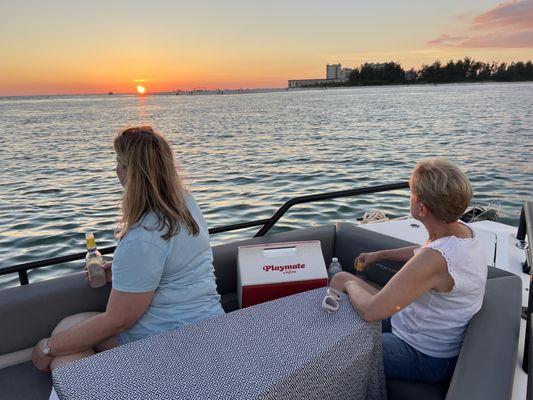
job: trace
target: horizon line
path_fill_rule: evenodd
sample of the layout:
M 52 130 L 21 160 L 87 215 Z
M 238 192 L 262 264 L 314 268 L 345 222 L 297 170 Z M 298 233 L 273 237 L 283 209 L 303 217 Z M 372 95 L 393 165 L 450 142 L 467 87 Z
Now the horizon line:
M 85 95 L 89 96 L 106 95 L 138 95 L 133 89 L 131 92 L 116 92 L 108 89 L 97 92 L 84 93 L 80 92 L 68 93 L 40 93 L 18 94 L 8 95 L 0 94 L 0 98 L 11 97 L 27 97 L 50 96 L 72 96 Z M 201 87 L 203 88 L 183 89 L 177 89 L 154 92 L 149 92 L 142 95 L 141 96 L 160 94 L 158 95 L 182 92 L 209 91 L 226 91 L 273 90 L 286 89 L 286 87 L 258 87 L 231 89 L 232 88 L 213 88 Z M 457 61 L 468 59 L 475 62 L 481 62 L 487 64 L 502 64 L 509 65 L 520 62 L 525 64 L 533 61 L 533 59 L 506 62 L 488 61 L 481 61 L 469 56 L 457 58 Z M 380 62 L 371 62 L 365 61 L 358 66 L 348 67 L 350 69 L 360 68 L 366 64 L 379 64 L 394 63 L 399 65 L 403 68 L 402 63 L 391 60 L 390 61 Z M 412 67 L 409 69 L 420 69 L 426 66 L 430 66 L 436 63 L 444 63 L 439 57 L 431 63 L 425 64 L 424 62 L 417 67 Z M 325 66 L 334 65 L 344 65 L 339 61 L 336 63 L 330 64 L 326 62 Z M 446 62 L 454 62 L 455 58 L 451 58 Z M 321 79 L 319 78 L 298 78 L 301 79 Z M 143 79 L 134 79 L 133 82 L 137 82 Z M 293 80 L 295 79 L 286 79 L 286 81 Z
M 0 95 L 0 99 L 5 98 L 43 97 L 58 97 L 81 96 L 129 96 L 141 98 L 149 96 L 176 96 L 176 91 L 165 91 L 161 92 L 149 92 L 141 95 L 135 92 L 127 93 L 122 92 L 112 94 L 99 92 L 97 93 L 73 93 L 51 94 L 34 94 L 12 95 Z M 494 81 L 490 80 L 488 81 L 441 82 L 435 83 L 431 82 L 403 83 L 391 85 L 370 84 L 366 85 L 346 86 L 337 86 L 325 87 L 329 90 L 340 89 L 351 89 L 367 87 L 379 87 L 425 85 L 467 85 L 474 84 L 478 85 L 497 84 L 525 84 L 532 83 L 533 81 Z M 251 95 L 255 91 L 269 91 L 274 92 L 320 90 L 325 88 L 320 86 L 315 87 L 311 86 L 309 87 L 304 87 L 290 88 L 286 87 L 266 88 L 227 89 L 220 89 L 220 91 L 227 91 L 227 94 L 246 94 L 248 91 Z M 208 89 L 199 91 L 180 90 L 182 92 L 192 92 L 200 95 L 203 93 L 215 92 L 219 89 Z M 188 95 L 182 94 L 183 97 Z M 216 95 L 216 93 L 211 94 Z
M 80 92 L 78 93 L 53 93 L 31 94 L 4 95 L 0 94 L 0 98 L 21 97 L 44 97 L 75 96 L 129 96 L 144 97 L 152 95 L 177 95 L 177 93 L 181 93 L 185 94 L 191 92 L 199 94 L 205 92 L 232 92 L 234 95 L 237 92 L 264 91 L 269 91 L 286 90 L 288 87 L 253 87 L 249 88 L 230 89 L 228 88 L 222 89 L 218 88 L 208 89 L 198 89 L 186 90 L 182 89 L 162 91 L 152 92 L 147 92 L 141 95 L 134 91 L 128 92 L 117 92 L 109 91 L 85 93 Z

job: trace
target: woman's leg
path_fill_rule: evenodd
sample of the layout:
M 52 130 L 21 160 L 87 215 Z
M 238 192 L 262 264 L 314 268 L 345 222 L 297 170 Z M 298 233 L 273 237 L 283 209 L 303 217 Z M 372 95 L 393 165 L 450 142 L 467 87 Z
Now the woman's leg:
M 382 321 L 382 333 L 390 333 L 392 332 L 391 319 L 390 317 L 383 320 Z
M 437 358 L 426 355 L 418 351 L 398 337 L 391 333 L 382 333 L 383 349 L 383 355 L 385 374 L 388 379 L 394 379 L 429 382 L 432 383 L 445 381 L 450 379 L 453 373 L 457 357 L 449 358 Z
M 101 313 L 99 312 L 84 312 L 69 316 L 60 321 L 52 333 L 52 336 L 61 332 L 65 331 L 78 324 Z
M 113 336 L 109 338 L 98 344 L 94 347 L 94 349 L 97 353 L 111 349 L 119 346 L 120 344 L 118 338 L 118 336 Z
M 382 332 L 383 354 L 383 359 L 385 372 L 385 376 L 392 379 L 411 380 L 419 380 L 418 366 L 419 362 L 417 352 L 410 346 L 402 340 L 390 332 Z
M 117 346 L 118 342 L 116 337 L 112 337 L 98 344 L 93 348 L 73 354 L 55 357 L 52 361 L 50 367 L 52 370 L 60 365 L 81 359 L 92 355 L 96 352 L 107 350 Z M 84 313 L 75 314 L 65 318 L 60 322 L 52 332 L 52 336 L 60 332 L 67 330 L 76 325 L 101 313 L 98 312 L 86 312 Z

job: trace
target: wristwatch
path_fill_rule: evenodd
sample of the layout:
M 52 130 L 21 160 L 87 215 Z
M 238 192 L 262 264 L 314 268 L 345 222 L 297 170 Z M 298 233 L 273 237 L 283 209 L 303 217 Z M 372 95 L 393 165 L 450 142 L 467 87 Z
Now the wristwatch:
M 48 344 L 49 339 L 46 339 L 43 347 L 42 352 L 45 356 L 50 357 L 52 356 L 51 351 L 51 349 Z

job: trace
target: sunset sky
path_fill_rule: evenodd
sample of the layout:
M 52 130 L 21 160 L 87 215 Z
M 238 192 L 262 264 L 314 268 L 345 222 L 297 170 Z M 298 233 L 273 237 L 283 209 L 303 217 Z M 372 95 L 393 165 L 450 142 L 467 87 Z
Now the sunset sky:
M 199 88 L 232 88 L 285 87 L 288 79 L 325 77 L 325 63 L 341 63 L 349 68 L 365 62 L 398 61 L 407 69 L 439 59 L 443 61 L 469 56 L 482 61 L 524 61 L 533 59 L 533 0 L 502 2 L 486 0 L 423 0 L 409 1 L 387 0 L 368 1 L 354 0 L 198 0 L 193 2 L 164 0 L 134 1 L 0 0 L 0 95 L 133 92 L 140 83 L 150 92 Z

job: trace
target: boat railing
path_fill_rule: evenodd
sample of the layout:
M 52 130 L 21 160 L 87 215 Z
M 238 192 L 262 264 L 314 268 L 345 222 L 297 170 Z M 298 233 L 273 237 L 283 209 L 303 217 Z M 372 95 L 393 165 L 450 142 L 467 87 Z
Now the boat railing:
M 397 183 L 381 185 L 338 191 L 294 197 L 286 202 L 269 218 L 216 227 L 209 229 L 209 234 L 214 234 L 259 226 L 262 227 L 255 233 L 254 237 L 258 237 L 266 235 L 288 210 L 294 206 L 300 204 L 347 197 L 354 197 L 362 195 L 406 189 L 410 186 L 408 182 Z M 84 259 L 86 255 L 85 251 L 74 254 L 19 264 L 3 268 L 0 268 L 0 276 L 13 273 L 18 273 L 20 285 L 25 285 L 29 283 L 28 271 L 31 270 Z M 102 255 L 111 254 L 115 251 L 116 246 L 107 247 L 99 249 Z
M 518 246 L 526 251 L 528 245 L 526 241 L 527 227 L 526 218 L 526 214 L 525 210 L 528 206 L 528 202 L 525 202 L 521 210 L 517 232 L 516 239 L 519 241 Z M 531 260 L 526 259 L 526 261 L 523 265 L 523 272 L 527 274 L 531 273 Z M 531 227 L 532 222 L 529 220 L 529 224 Z M 531 236 L 530 239 L 531 241 Z
M 526 399 L 533 400 L 533 374 L 529 374 L 533 367 L 533 341 L 531 336 L 533 333 L 532 315 L 533 309 L 533 276 L 530 274 L 530 280 L 527 313 L 526 327 L 522 368 L 528 374 L 527 385 L 527 392 Z M 527 258 L 527 262 L 530 267 L 533 266 L 533 202 L 525 202 L 522 209 L 522 213 L 524 222 L 524 229 L 526 232 L 529 243 L 529 245 L 526 249 Z M 525 236 L 521 239 L 524 240 Z

